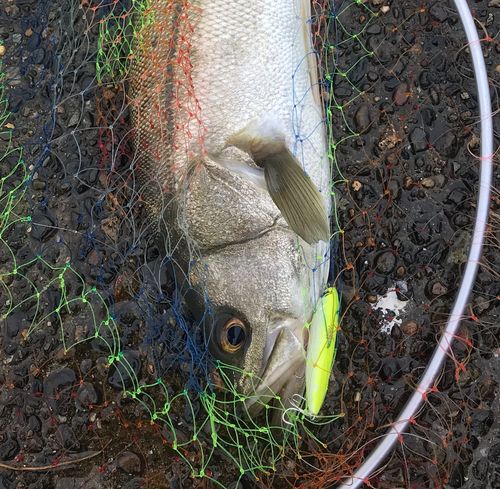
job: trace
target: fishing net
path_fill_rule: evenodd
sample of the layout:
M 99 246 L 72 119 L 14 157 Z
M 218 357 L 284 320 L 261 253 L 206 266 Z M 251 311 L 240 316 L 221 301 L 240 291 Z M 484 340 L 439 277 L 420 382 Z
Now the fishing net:
M 147 1 L 3 2 L 0 16 L 1 105 L 0 115 L 0 312 L 3 316 L 1 356 L 1 480 L 7 488 L 20 482 L 31 487 L 225 487 L 315 487 L 331 485 L 350 475 L 374 447 L 415 388 L 445 325 L 464 265 L 473 224 L 478 176 L 478 118 L 473 72 L 457 15 L 448 3 L 401 2 L 397 6 L 378 1 L 312 2 L 311 34 L 319 56 L 320 76 L 329 132 L 335 206 L 331 281 L 342 294 L 341 335 L 334 372 L 321 416 L 310 420 L 300 408 L 287 409 L 276 399 L 255 419 L 244 418 L 244 398 L 233 390 L 221 365 L 208 354 L 202 330 L 184 307 L 181 278 L 171 274 L 173 257 L 157 247 L 156 228 L 142 197 L 130 111 L 130 65 L 139 48 L 153 59 L 157 56 L 140 34 L 157 21 Z M 472 297 L 471 308 L 438 382 L 384 467 L 369 483 L 383 487 L 462 487 L 465 479 L 483 481 L 500 450 L 493 444 L 487 461 L 478 462 L 473 452 L 480 443 L 495 442 L 490 430 L 496 412 L 498 335 L 494 320 L 498 305 L 497 215 L 493 213 L 483 265 Z M 197 133 L 174 123 L 159 141 L 167 146 L 182 132 L 193 154 L 203 152 L 204 127 L 190 77 L 189 44 L 201 12 L 193 2 L 165 1 L 164 17 L 175 18 L 176 35 L 157 29 L 163 44 L 174 43 L 179 56 L 162 67 L 171 76 L 172 95 L 192 121 L 199 121 Z M 489 36 L 489 11 L 477 7 L 477 19 L 484 28 L 484 51 L 494 58 L 497 45 Z M 492 213 L 500 204 L 496 193 Z

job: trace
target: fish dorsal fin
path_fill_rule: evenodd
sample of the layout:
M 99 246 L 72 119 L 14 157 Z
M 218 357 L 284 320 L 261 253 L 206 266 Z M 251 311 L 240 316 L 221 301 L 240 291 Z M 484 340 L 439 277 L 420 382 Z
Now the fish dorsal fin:
M 317 188 L 312 181 L 306 174 L 298 161 L 287 147 L 283 141 L 275 141 L 262 145 L 257 152 L 253 154 L 254 160 L 257 165 L 263 168 L 268 191 L 275 204 L 281 212 L 285 220 L 293 231 L 309 244 L 315 243 L 321 240 L 328 243 L 330 236 L 328 217 L 326 214 L 324 202 Z

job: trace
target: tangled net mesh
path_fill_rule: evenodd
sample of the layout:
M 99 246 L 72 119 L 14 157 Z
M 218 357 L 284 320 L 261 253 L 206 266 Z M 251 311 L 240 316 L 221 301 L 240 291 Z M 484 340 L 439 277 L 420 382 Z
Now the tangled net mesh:
M 439 6 L 405 0 L 390 15 L 383 2 L 312 2 L 311 34 L 317 51 L 329 133 L 335 203 L 332 282 L 342 293 L 341 334 L 334 371 L 321 417 L 310 419 L 298 408 L 285 410 L 279 399 L 254 420 L 242 418 L 245 399 L 231 388 L 220 365 L 208 354 L 200 327 L 185 310 L 178 277 L 171 277 L 171 257 L 159 251 L 137 180 L 137 164 L 132 148 L 134 129 L 129 120 L 130 63 L 139 48 L 154 58 L 154 48 L 141 38 L 141 31 L 156 21 L 147 1 L 47 1 L 3 5 L 1 16 L 4 39 L 1 45 L 0 158 L 0 312 L 3 316 L 0 375 L 2 407 L 0 455 L 5 486 L 15 480 L 53 487 L 72 477 L 76 487 L 193 487 L 199 484 L 237 488 L 258 483 L 266 487 L 327 487 L 350 476 L 375 446 L 413 392 L 445 326 L 464 265 L 473 222 L 478 178 L 478 116 L 473 73 L 464 40 L 457 41 L 458 17 L 446 3 L 446 17 L 440 20 Z M 461 487 L 465 476 L 483 480 L 472 453 L 480 437 L 489 436 L 497 390 L 496 365 L 490 361 L 498 355 L 498 330 L 493 318 L 498 308 L 498 220 L 499 194 L 495 192 L 487 245 L 470 306 L 448 360 L 423 407 L 381 471 L 365 482 L 380 487 Z M 173 121 L 161 144 L 172 144 L 174 134 L 184 133 L 191 152 L 203 152 L 204 127 L 190 77 L 189 45 L 200 10 L 194 3 L 165 1 L 165 15 L 177 16 L 177 35 L 161 30 L 158 38 L 180 54 L 163 69 L 171 75 L 172 96 L 190 118 L 199 122 L 197 135 Z M 438 84 L 443 72 L 458 89 L 454 92 Z M 484 23 L 484 50 L 496 49 Z

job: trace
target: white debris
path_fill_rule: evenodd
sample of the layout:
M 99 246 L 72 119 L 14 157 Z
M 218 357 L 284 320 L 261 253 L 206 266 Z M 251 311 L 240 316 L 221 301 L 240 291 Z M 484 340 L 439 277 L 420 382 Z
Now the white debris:
M 384 296 L 379 296 L 377 301 L 372 308 L 375 310 L 380 310 L 387 316 L 387 320 L 382 323 L 381 327 L 381 331 L 390 334 L 395 325 L 400 325 L 402 321 L 401 316 L 406 306 L 408 305 L 409 301 L 400 301 L 395 290 L 391 290 Z

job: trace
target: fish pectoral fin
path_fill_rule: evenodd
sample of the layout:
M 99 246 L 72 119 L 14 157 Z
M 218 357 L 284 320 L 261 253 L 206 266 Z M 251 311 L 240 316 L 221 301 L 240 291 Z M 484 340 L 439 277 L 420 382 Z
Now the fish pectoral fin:
M 298 161 L 284 143 L 269 144 L 255 160 L 257 165 L 263 168 L 268 191 L 275 204 L 281 212 L 285 220 L 293 231 L 309 244 L 315 243 L 321 240 L 328 243 L 330 236 L 329 224 L 324 202 L 317 188 L 312 181 L 306 174 Z

